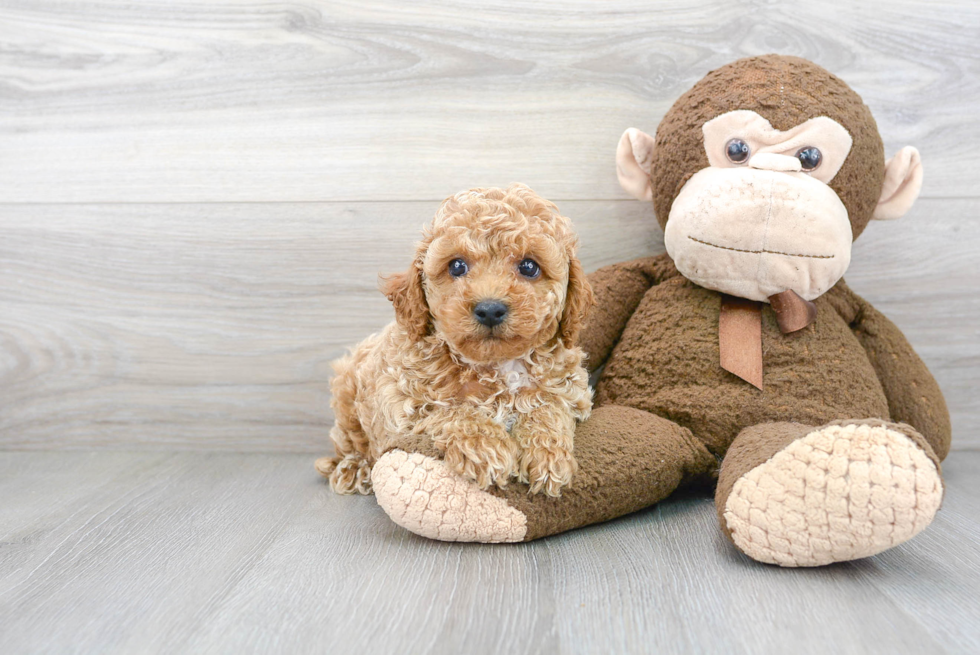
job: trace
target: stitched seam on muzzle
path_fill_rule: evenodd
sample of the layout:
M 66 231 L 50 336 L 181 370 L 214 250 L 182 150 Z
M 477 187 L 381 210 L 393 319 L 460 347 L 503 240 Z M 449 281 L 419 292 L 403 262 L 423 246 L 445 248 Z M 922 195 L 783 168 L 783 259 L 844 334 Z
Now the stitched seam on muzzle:
M 794 257 L 822 259 L 832 259 L 836 255 L 820 255 L 798 254 L 767 250 L 768 249 L 758 250 L 749 250 L 717 245 L 709 242 L 698 239 L 692 236 L 688 236 L 689 239 L 698 243 L 716 248 L 733 251 L 751 254 L 776 254 Z

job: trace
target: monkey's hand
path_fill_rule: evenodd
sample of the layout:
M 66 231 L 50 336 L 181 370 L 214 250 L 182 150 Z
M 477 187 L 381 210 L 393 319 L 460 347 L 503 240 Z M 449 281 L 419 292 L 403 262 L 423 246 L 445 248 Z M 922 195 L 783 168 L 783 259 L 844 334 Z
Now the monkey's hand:
M 933 376 L 898 327 L 865 300 L 853 292 L 841 280 L 827 295 L 839 313 L 849 324 L 855 336 L 864 348 L 881 384 L 888 402 L 891 420 L 910 424 L 923 435 L 941 460 L 948 454 L 951 440 L 951 424 L 948 409 L 941 391 Z

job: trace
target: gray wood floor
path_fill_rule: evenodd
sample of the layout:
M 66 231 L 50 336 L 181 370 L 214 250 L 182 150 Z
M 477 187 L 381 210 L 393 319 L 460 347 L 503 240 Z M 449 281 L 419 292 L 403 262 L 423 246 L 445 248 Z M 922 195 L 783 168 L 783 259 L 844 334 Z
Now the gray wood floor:
M 980 453 L 956 452 L 945 467 L 948 490 L 943 508 L 930 528 L 910 542 L 877 557 L 819 569 L 789 570 L 757 564 L 734 552 L 717 528 L 711 498 L 700 495 L 679 496 L 640 514 L 530 544 L 493 546 L 447 544 L 420 539 L 389 522 L 372 497 L 336 497 L 315 473 L 309 456 L 258 453 L 0 453 L 0 653 L 230 652 L 335 653 L 980 653 L 980 488 Z

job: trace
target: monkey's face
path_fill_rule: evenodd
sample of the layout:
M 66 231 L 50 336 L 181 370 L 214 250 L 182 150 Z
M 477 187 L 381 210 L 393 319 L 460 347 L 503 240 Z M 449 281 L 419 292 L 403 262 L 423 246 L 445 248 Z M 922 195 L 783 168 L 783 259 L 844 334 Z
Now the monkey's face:
M 617 173 L 623 188 L 636 197 L 653 202 L 657 219 L 664 229 L 666 249 L 683 275 L 701 286 L 760 302 L 789 289 L 812 301 L 839 281 L 850 263 L 851 243 L 872 219 L 894 219 L 907 211 L 919 193 L 923 174 L 916 149 L 907 146 L 886 163 L 882 142 L 870 110 L 847 84 L 813 63 L 794 57 L 766 55 L 739 60 L 709 73 L 677 101 L 660 122 L 655 138 L 631 127 L 624 133 L 617 150 Z
M 703 124 L 704 146 L 709 165 L 688 179 L 673 203 L 665 230 L 665 247 L 681 273 L 696 284 L 747 299 L 764 301 L 770 296 L 791 289 L 809 301 L 823 294 L 842 277 L 850 261 L 852 234 L 847 209 L 836 194 L 828 185 L 850 152 L 851 138 L 844 128 L 828 117 L 813 118 L 787 131 L 774 130 L 767 120 L 752 111 L 738 110 L 717 117 Z

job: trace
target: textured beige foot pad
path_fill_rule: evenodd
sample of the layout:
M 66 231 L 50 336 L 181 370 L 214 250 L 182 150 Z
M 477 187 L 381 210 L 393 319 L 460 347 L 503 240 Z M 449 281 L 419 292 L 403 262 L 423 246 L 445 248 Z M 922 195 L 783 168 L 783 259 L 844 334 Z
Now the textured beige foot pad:
M 393 450 L 380 457 L 372 471 L 374 490 L 378 503 L 395 523 L 416 534 L 436 540 L 493 543 L 522 541 L 527 531 L 525 514 L 507 505 L 505 501 L 482 490 L 474 483 L 455 476 L 441 460 L 415 453 Z
M 939 508 L 944 491 L 937 465 L 908 436 L 882 425 L 835 425 L 819 429 L 797 440 L 737 480 L 725 504 L 723 515 L 736 546 L 755 560 L 786 566 L 815 566 L 872 556 L 912 538 L 930 523 Z

